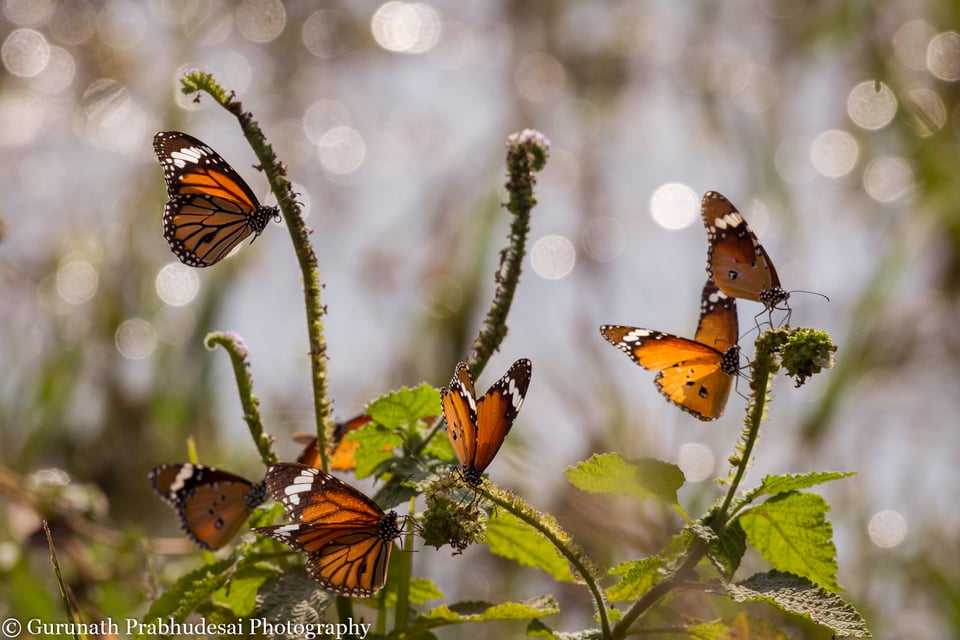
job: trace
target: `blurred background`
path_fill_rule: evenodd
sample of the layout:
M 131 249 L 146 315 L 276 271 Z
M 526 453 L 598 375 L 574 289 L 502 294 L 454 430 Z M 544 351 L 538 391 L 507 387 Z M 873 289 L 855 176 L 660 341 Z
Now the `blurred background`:
M 110 616 L 139 615 L 166 575 L 179 576 L 199 555 L 166 556 L 147 537 L 177 541 L 176 518 L 151 492 L 145 474 L 159 463 L 186 460 L 186 437 L 196 438 L 200 460 L 258 480 L 263 471 L 246 431 L 226 356 L 201 345 L 209 330 L 236 330 L 247 342 L 264 420 L 283 458 L 298 453 L 288 435 L 313 428 L 300 274 L 285 230 L 272 224 L 257 242 L 213 269 L 180 266 L 161 236 L 164 183 L 150 143 L 155 131 L 181 128 L 222 153 L 268 204 L 267 187 L 233 117 L 207 99 L 178 94 L 183 69 L 209 70 L 255 114 L 301 195 L 324 283 L 331 392 L 342 420 L 388 389 L 425 381 L 440 387 L 467 354 L 491 296 L 498 251 L 505 244 L 504 140 L 510 133 L 533 126 L 552 140 L 551 158 L 539 181 L 528 256 L 502 349 L 477 382 L 484 389 L 518 357 L 531 357 L 535 375 L 521 416 L 490 474 L 560 520 L 600 562 L 613 563 L 658 551 L 681 523 L 655 505 L 587 497 L 566 485 L 562 469 L 599 451 L 677 461 L 688 477 L 682 500 L 694 515 L 715 499 L 741 424 L 744 400 L 733 394 L 723 419 L 703 424 L 664 401 L 646 373 L 601 340 L 598 325 L 619 322 L 692 336 L 704 277 L 705 237 L 697 206 L 704 190 L 720 190 L 741 209 L 773 258 L 785 288 L 818 291 L 831 299 L 794 293 L 791 324 L 826 329 L 838 345 L 837 367 L 799 389 L 780 379 L 747 486 L 769 473 L 856 469 L 859 475 L 824 487 L 836 536 L 841 583 L 878 637 L 960 638 L 960 483 L 957 379 L 960 372 L 960 111 L 960 2 L 755 0 L 712 2 L 546 0 L 452 1 L 0 0 L 0 509 L 0 614 L 63 619 L 36 514 L 64 518 L 60 561 L 79 598 Z M 481 546 L 451 560 L 447 549 L 417 552 L 413 571 L 435 579 L 449 599 L 524 599 L 551 591 L 564 612 L 544 622 L 565 630 L 589 626 L 593 614 L 582 591 L 497 559 Z M 752 329 L 759 305 L 741 301 L 741 331 Z M 519 626 L 489 624 L 470 630 L 496 637 Z M 824 637 L 786 621 L 795 637 Z M 749 556 L 740 578 L 765 564 Z

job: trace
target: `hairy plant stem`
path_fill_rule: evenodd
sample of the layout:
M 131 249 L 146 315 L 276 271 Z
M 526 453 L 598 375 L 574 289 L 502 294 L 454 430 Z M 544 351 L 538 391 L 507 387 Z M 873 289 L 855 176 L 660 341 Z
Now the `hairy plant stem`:
M 326 362 L 326 345 L 322 320 L 326 308 L 321 303 L 321 283 L 316 256 L 309 241 L 309 231 L 302 218 L 301 209 L 286 173 L 286 167 L 279 161 L 251 113 L 243 111 L 241 101 L 235 100 L 232 92 L 228 93 L 218 85 L 211 74 L 199 71 L 191 71 L 181 77 L 182 91 L 186 94 L 202 91 L 206 92 L 219 104 L 237 117 L 244 135 L 258 158 L 279 206 L 292 240 L 303 278 L 313 393 L 318 449 L 323 470 L 328 472 L 327 449 L 327 434 L 332 434 L 334 426 L 331 401 L 328 397 Z
M 552 528 L 545 526 L 543 520 L 534 516 L 536 510 L 531 506 L 523 502 L 524 508 L 518 508 L 517 503 L 522 502 L 520 498 L 513 496 L 511 501 L 498 487 L 491 490 L 492 483 L 487 480 L 475 490 L 491 502 L 520 519 L 544 536 L 571 565 L 576 571 L 587 586 L 594 599 L 604 638 L 612 638 L 606 602 L 603 592 L 599 585 L 595 574 L 584 560 L 581 554 L 576 552 L 568 543 L 558 537 Z
M 755 360 L 751 363 L 751 394 L 740 442 L 737 448 L 738 456 L 735 475 L 729 485 L 727 493 L 721 506 L 716 512 L 709 525 L 718 535 L 728 526 L 728 511 L 748 467 L 753 449 L 758 437 L 766 402 L 770 375 L 773 370 L 772 354 L 769 342 L 763 340 L 761 335 L 756 342 Z M 679 567 L 654 586 L 630 607 L 614 627 L 611 639 L 620 640 L 628 634 L 632 624 L 670 592 L 688 579 L 689 575 L 709 550 L 709 544 L 698 537 L 685 552 L 679 563 Z
M 524 256 L 531 211 L 537 202 L 533 190 L 536 180 L 534 173 L 542 170 L 545 165 L 550 145 L 549 140 L 537 131 L 528 129 L 507 137 L 507 165 L 509 176 L 506 186 L 509 194 L 509 201 L 505 206 L 513 216 L 508 245 L 500 253 L 500 263 L 495 275 L 496 287 L 492 303 L 477 337 L 473 344 L 473 353 L 467 362 L 474 377 L 479 377 L 489 359 L 499 348 L 508 331 L 506 321 L 520 277 L 522 261 Z
M 262 421 L 259 411 L 259 401 L 253 393 L 253 385 L 247 349 L 241 337 L 233 332 L 216 332 L 206 335 L 205 344 L 209 350 L 218 345 L 225 349 L 230 356 L 246 423 L 265 466 L 270 466 L 277 463 L 279 459 L 272 449 L 272 438 L 264 432 Z

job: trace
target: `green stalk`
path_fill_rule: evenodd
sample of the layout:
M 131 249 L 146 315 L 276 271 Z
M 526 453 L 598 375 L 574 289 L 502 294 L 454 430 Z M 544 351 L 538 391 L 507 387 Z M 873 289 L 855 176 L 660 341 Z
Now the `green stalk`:
M 611 638 L 611 632 L 605 597 L 597 582 L 596 572 L 591 566 L 583 550 L 575 546 L 564 533 L 565 541 L 553 528 L 546 526 L 544 518 L 540 517 L 535 509 L 520 498 L 508 493 L 487 480 L 476 488 L 477 492 L 494 504 L 517 517 L 543 535 L 572 566 L 587 586 L 594 599 L 604 638 Z
M 233 332 L 216 332 L 206 335 L 205 344 L 209 350 L 218 345 L 225 349 L 230 356 L 246 423 L 264 464 L 268 467 L 280 461 L 272 449 L 272 438 L 265 433 L 261 417 L 259 413 L 259 401 L 253 393 L 253 385 L 247 349 L 241 337 Z
M 305 224 L 292 185 L 286 176 L 286 168 L 277 158 L 251 113 L 243 111 L 242 104 L 217 84 L 211 74 L 199 71 L 194 71 L 184 75 L 181 80 L 183 93 L 188 94 L 204 90 L 219 104 L 237 117 L 243 132 L 260 162 L 288 228 L 303 278 L 305 302 L 317 437 L 317 444 L 323 470 L 328 472 L 327 451 L 327 434 L 333 431 L 332 401 L 328 397 L 327 373 L 326 368 L 327 351 L 322 320 L 325 308 L 321 303 L 321 283 L 316 256 L 309 241 L 309 230 Z

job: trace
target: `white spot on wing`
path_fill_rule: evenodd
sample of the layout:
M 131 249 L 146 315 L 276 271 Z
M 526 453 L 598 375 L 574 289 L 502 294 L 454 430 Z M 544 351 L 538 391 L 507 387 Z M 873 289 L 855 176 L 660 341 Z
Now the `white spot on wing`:
M 190 479 L 194 474 L 194 466 L 191 464 L 184 464 L 176 476 L 170 487 L 170 493 L 176 493 L 184 487 L 186 481 Z

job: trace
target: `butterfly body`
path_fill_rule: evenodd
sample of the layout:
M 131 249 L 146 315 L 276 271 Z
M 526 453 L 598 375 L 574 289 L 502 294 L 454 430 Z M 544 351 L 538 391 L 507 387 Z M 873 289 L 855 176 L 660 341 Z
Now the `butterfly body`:
M 789 293 L 782 288 L 773 262 L 746 221 L 730 201 L 717 192 L 709 191 L 703 197 L 701 210 L 708 241 L 707 273 L 716 283 L 718 288 L 728 296 L 760 302 L 769 310 L 789 298 Z
M 254 508 L 266 499 L 264 482 L 252 483 L 236 475 L 210 467 L 186 463 L 161 465 L 152 470 L 149 476 L 154 489 L 164 501 L 177 511 L 181 526 L 191 540 L 203 548 L 210 550 L 219 549 L 232 539 L 240 530 Z
M 646 369 L 658 372 L 655 381 L 657 388 L 668 400 L 687 412 L 704 421 L 714 420 L 722 415 L 739 366 L 738 327 L 735 300 L 719 290 L 714 282 L 707 280 L 702 293 L 700 318 L 694 340 L 667 333 L 636 327 L 617 325 L 602 325 L 599 330 L 607 341 L 625 353 L 637 364 Z
M 441 400 L 449 439 L 460 464 L 466 481 L 476 486 L 480 484 L 483 472 L 498 452 L 516 417 L 523 402 L 532 374 L 532 362 L 527 359 L 519 359 L 479 400 L 475 396 L 473 380 L 466 363 L 460 362 L 448 387 L 441 389 Z
M 257 237 L 263 232 L 271 218 L 279 219 L 277 207 L 262 206 L 251 189 L 229 164 L 208 145 L 185 133 L 174 131 L 158 132 L 154 137 L 154 150 L 162 166 L 169 199 L 165 206 L 163 218 L 164 236 L 174 254 L 185 264 L 196 267 L 205 267 L 216 263 L 224 258 L 250 235 Z
M 397 514 L 392 511 L 385 513 L 370 499 L 349 485 L 319 469 L 296 463 L 280 463 L 267 470 L 266 489 L 274 499 L 282 504 L 291 522 L 287 524 L 255 528 L 257 532 L 271 537 L 305 554 L 307 572 L 325 589 L 349 597 L 369 597 L 383 588 L 394 540 L 401 534 Z

